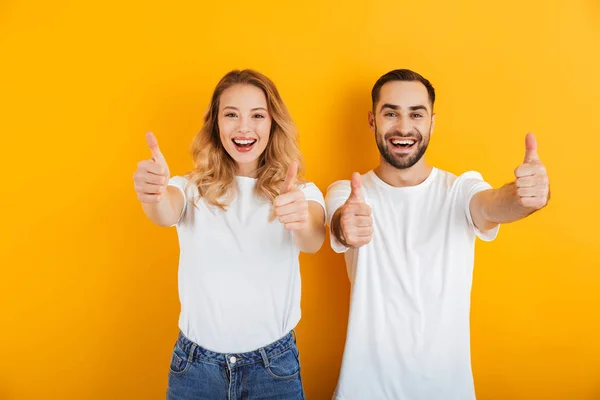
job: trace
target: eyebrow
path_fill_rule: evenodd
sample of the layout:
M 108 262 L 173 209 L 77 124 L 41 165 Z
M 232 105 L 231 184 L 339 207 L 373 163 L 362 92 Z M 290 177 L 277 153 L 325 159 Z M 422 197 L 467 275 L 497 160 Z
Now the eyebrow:
M 394 110 L 399 110 L 401 107 L 397 105 L 386 103 L 384 104 L 383 104 L 380 110 L 381 111 L 387 108 Z M 417 105 L 408 107 L 409 111 L 423 110 L 428 112 L 428 110 L 426 106 L 422 105 Z
M 258 107 L 251 109 L 251 111 L 262 110 L 266 111 L 268 110 L 263 107 Z M 239 111 L 239 109 L 235 107 L 231 106 L 227 106 L 222 110 L 230 109 L 234 110 Z

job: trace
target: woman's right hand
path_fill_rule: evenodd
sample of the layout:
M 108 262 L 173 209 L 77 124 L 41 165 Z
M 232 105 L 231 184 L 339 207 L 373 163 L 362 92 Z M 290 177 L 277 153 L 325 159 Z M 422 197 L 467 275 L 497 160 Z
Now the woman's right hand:
M 134 187 L 136 191 L 138 199 L 143 203 L 158 203 L 161 199 L 166 191 L 170 175 L 169 168 L 166 161 L 159 148 L 157 140 L 153 133 L 149 132 L 146 135 L 147 143 L 153 157 L 139 162 L 137 169 L 133 176 L 134 182 Z

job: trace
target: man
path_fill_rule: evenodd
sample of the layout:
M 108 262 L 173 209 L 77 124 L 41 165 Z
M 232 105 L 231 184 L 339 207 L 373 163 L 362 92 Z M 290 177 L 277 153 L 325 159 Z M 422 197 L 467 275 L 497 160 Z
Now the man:
M 367 115 L 380 152 L 380 166 L 361 176 L 354 172 L 351 181 L 339 181 L 329 187 L 326 200 L 331 232 L 331 245 L 336 252 L 344 252 L 352 288 L 349 322 L 341 373 L 334 399 L 339 400 L 417 399 L 430 400 L 475 399 L 470 360 L 469 313 L 475 238 L 491 241 L 496 237 L 499 225 L 524 218 L 547 204 L 549 193 L 547 172 L 538 157 L 535 137 L 531 134 L 526 135 L 525 160 L 515 171 L 515 181 L 498 189 L 492 189 L 477 172 L 468 172 L 458 176 L 428 165 L 424 157 L 434 127 L 435 117 L 434 111 L 435 91 L 429 81 L 411 70 L 396 70 L 383 75 L 372 89 L 372 111 Z

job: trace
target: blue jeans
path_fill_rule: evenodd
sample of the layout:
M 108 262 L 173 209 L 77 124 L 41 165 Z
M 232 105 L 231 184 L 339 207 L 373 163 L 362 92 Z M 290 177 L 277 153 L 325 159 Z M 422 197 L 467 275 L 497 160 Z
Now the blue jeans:
M 168 383 L 167 400 L 257 400 L 261 399 L 305 400 L 300 373 L 299 354 L 294 337 L 291 332 L 279 340 L 255 351 L 240 353 L 226 354 L 213 352 L 200 347 L 180 333 L 173 352 Z

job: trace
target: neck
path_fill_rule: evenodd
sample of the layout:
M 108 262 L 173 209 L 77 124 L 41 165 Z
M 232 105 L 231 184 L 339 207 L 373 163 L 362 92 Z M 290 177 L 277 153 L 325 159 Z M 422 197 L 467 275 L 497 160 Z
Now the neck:
M 425 163 L 424 157 L 422 157 L 416 164 L 409 168 L 403 169 L 399 169 L 389 164 L 382 158 L 381 158 L 379 166 L 374 169 L 375 174 L 383 181 L 391 186 L 398 187 L 416 186 L 424 181 L 428 177 L 431 172 L 433 167 Z
M 254 178 L 258 177 L 257 176 L 257 170 L 258 164 L 256 161 L 255 163 L 237 164 L 237 169 L 235 175 L 238 176 Z

